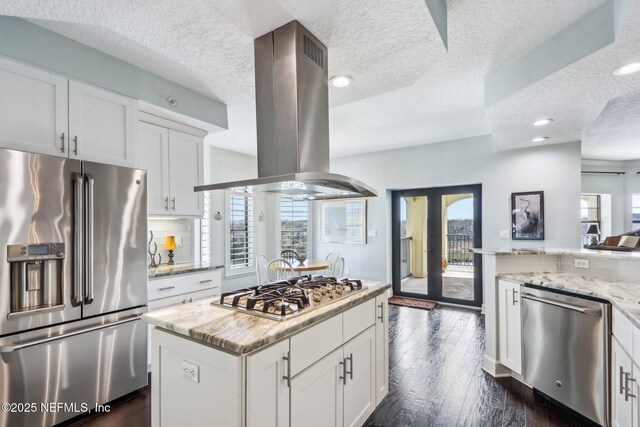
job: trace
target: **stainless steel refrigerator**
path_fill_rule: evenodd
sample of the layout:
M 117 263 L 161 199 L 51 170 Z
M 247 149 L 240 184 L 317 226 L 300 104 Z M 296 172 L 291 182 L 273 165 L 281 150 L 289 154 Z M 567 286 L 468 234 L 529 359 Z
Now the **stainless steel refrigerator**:
M 46 426 L 60 422 L 147 385 L 146 328 L 139 316 L 146 310 L 147 298 L 146 236 L 147 228 L 146 171 L 68 159 L 0 149 L 0 335 L 0 404 L 6 404 L 0 412 L 0 426 Z

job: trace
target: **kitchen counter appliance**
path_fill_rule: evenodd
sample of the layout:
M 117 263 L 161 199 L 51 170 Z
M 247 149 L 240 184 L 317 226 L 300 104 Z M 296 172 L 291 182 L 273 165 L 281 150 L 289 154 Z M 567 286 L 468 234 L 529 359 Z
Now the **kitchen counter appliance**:
M 140 319 L 146 310 L 147 296 L 146 242 L 147 212 L 145 171 L 57 157 L 0 149 L 0 278 L 0 403 L 37 404 L 35 411 L 0 411 L 0 426 L 53 425 L 147 385 L 146 327 Z M 42 405 L 67 405 L 43 410 Z
M 306 313 L 316 308 L 327 305 L 334 301 L 344 298 L 358 291 L 365 289 L 360 280 L 346 279 L 339 280 L 333 277 L 303 275 L 262 285 L 237 290 L 222 294 L 219 300 L 213 301 L 211 305 L 215 305 L 275 320 L 286 320 L 302 313 Z
M 558 292 L 541 289 L 533 285 L 524 285 L 521 289 L 523 361 L 523 373 L 525 383 L 599 424 L 605 426 L 609 425 L 610 412 L 609 407 L 609 369 L 610 304 L 604 301 Z

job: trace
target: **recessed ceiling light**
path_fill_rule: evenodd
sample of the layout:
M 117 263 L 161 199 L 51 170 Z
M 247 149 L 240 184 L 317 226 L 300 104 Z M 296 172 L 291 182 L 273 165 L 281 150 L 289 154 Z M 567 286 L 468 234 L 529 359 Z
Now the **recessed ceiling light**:
M 352 78 L 348 76 L 336 76 L 332 78 L 331 77 L 330 81 L 333 86 L 336 87 L 340 88 L 345 87 L 349 85 L 353 82 Z
M 640 62 L 634 62 L 632 63 L 631 63 L 614 70 L 613 74 L 617 76 L 623 76 L 635 73 L 640 71 Z
M 545 136 L 543 137 L 537 137 L 532 139 L 531 141 L 534 142 L 542 142 L 548 139 L 549 138 Z
M 545 118 L 546 119 L 541 119 L 534 122 L 533 125 L 536 126 L 543 126 L 553 122 L 553 119 Z

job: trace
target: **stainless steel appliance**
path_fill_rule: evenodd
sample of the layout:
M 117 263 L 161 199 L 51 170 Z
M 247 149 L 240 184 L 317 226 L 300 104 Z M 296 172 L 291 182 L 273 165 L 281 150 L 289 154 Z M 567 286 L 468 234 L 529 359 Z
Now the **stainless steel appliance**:
M 146 308 L 146 172 L 138 170 L 9 150 L 0 150 L 0 382 L 0 403 L 35 404 L 30 411 L 0 411 L 0 426 L 52 425 L 112 400 L 147 384 L 146 329 L 139 318 Z
M 254 43 L 255 54 L 258 178 L 247 180 L 206 185 L 195 187 L 195 191 L 207 191 L 223 189 L 234 189 L 240 191 L 277 193 L 289 198 L 314 200 L 377 196 L 376 191 L 364 183 L 346 176 L 330 173 L 329 150 L 328 56 L 327 48 L 312 34 L 297 21 L 293 21 L 256 39 Z
M 351 295 L 366 288 L 360 280 L 346 279 L 339 280 L 333 277 L 328 277 L 305 275 L 257 286 L 237 290 L 222 294 L 219 301 L 214 301 L 210 304 L 276 320 L 285 320 L 328 304 Z
M 526 383 L 591 420 L 604 426 L 609 426 L 609 359 L 610 303 L 544 290 L 526 284 L 521 291 L 522 309 L 523 374 Z

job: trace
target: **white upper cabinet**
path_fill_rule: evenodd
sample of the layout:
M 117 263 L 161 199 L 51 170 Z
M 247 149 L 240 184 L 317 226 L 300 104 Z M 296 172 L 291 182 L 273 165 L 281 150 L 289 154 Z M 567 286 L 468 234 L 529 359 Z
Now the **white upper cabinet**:
M 171 121 L 155 118 L 148 115 L 143 115 L 145 120 L 150 120 L 155 122 L 140 121 L 138 131 L 138 139 L 137 168 L 147 170 L 148 194 L 148 215 L 160 215 L 201 217 L 203 213 L 203 194 L 194 192 L 194 187 L 203 183 L 203 137 L 206 132 L 173 123 L 176 127 L 193 132 L 189 133 L 166 127 L 172 125 Z
M 203 174 L 203 143 L 202 138 L 173 130 L 169 130 L 169 170 L 171 194 L 170 199 L 170 206 L 171 214 L 182 216 L 203 216 L 203 193 L 194 193 L 194 187 L 202 182 Z
M 138 145 L 138 168 L 147 170 L 147 187 L 148 213 L 152 215 L 165 214 L 169 212 L 169 131 L 165 128 L 144 122 L 140 122 L 139 126 Z
M 69 128 L 70 132 L 69 145 L 70 157 L 78 159 L 123 166 L 135 167 L 137 112 L 137 101 L 131 98 L 74 81 L 69 81 Z
M 0 147 L 43 154 L 67 157 L 68 115 L 68 80 L 63 77 L 17 63 L 0 58 L 0 127 Z

